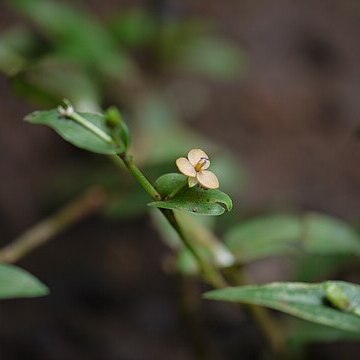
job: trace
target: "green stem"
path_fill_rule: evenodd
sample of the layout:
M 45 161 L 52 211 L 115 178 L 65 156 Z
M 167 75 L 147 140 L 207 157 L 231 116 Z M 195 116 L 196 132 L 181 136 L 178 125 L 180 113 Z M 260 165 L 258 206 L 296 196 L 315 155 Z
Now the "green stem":
M 196 249 L 188 239 L 182 229 L 177 220 L 173 211 L 168 209 L 160 209 L 160 210 L 179 235 L 185 246 L 193 255 L 197 262 L 201 273 L 206 281 L 213 285 L 216 288 L 224 288 L 226 285 L 221 275 L 216 268 L 200 255 Z M 162 200 L 161 196 L 137 167 L 133 161 L 133 157 L 128 155 L 127 152 L 119 155 L 126 167 L 129 171 L 144 189 L 151 197 L 154 201 L 160 201 Z M 118 164 L 117 159 L 115 164 Z
M 173 211 L 168 209 L 160 209 L 160 210 L 178 234 L 185 246 L 191 253 L 197 262 L 199 267 L 200 272 L 206 282 L 210 284 L 215 288 L 223 288 L 227 285 L 222 276 L 218 270 L 214 265 L 210 263 L 199 254 L 197 250 L 192 244 L 187 237 L 178 222 Z
M 203 279 L 215 288 L 220 289 L 229 286 L 229 285 L 222 275 L 218 268 L 203 258 L 186 235 L 176 218 L 174 211 L 167 209 L 159 209 L 169 222 L 178 234 L 184 245 L 191 253 L 197 262 L 199 267 L 199 271 Z M 266 309 L 252 305 L 247 307 L 263 332 L 272 348 L 275 352 L 279 352 L 280 349 L 283 349 L 282 333 L 277 325 L 273 321 Z M 137 167 L 134 162 L 132 157 L 125 153 L 119 155 L 126 167 L 139 183 L 155 201 L 161 200 L 161 196 Z M 241 279 L 233 277 L 237 274 L 231 271 L 231 280 L 236 283 L 247 283 L 244 279 L 244 274 L 240 273 L 237 276 L 241 275 Z M 174 195 L 181 190 L 180 187 L 175 189 L 170 195 Z M 114 162 L 118 165 L 118 159 Z
M 105 132 L 101 129 L 96 126 L 92 123 L 76 112 L 72 112 L 74 113 L 67 115 L 67 117 L 73 120 L 90 131 L 97 136 L 102 140 L 107 143 L 109 144 L 113 144 L 114 142 L 111 136 L 110 136 Z
M 123 154 L 119 154 L 119 156 L 123 161 L 126 167 L 129 171 L 144 189 L 151 197 L 153 200 L 157 201 L 161 201 L 161 196 L 153 186 L 142 173 L 138 167 L 134 164 L 133 157 L 128 155 L 127 153 L 121 153 Z

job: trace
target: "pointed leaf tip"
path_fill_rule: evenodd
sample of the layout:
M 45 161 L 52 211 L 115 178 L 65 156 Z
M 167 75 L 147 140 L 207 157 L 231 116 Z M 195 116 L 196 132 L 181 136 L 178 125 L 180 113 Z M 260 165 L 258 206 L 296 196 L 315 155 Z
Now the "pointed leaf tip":
M 327 281 L 327 282 L 315 284 L 303 283 L 280 282 L 261 285 L 253 285 L 234 287 L 211 291 L 204 294 L 205 299 L 234 302 L 253 304 L 267 307 L 313 322 L 329 326 L 335 328 L 360 333 L 360 285 L 350 283 L 341 281 Z
M 104 154 L 117 154 L 124 151 L 124 146 L 115 143 L 111 144 L 105 142 L 96 135 L 86 128 L 82 126 L 73 120 L 59 116 L 59 113 L 57 109 L 45 111 L 36 111 L 26 116 L 24 120 L 33 124 L 46 125 L 54 130 L 65 140 L 78 147 L 95 153 Z M 108 135 L 111 136 L 103 115 L 94 113 L 78 113 L 89 122 L 97 127 Z
M 43 296 L 47 295 L 49 291 L 47 287 L 35 277 L 26 271 L 16 266 L 11 265 L 7 264 L 0 264 L 0 299 L 18 298 L 22 298 Z

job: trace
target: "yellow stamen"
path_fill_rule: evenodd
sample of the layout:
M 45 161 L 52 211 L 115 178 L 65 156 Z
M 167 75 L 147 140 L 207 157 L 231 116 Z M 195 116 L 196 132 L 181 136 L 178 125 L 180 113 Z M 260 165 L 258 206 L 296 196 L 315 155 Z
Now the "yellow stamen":
M 198 172 L 204 167 L 206 163 L 209 159 L 204 157 L 202 157 L 195 166 L 195 171 Z

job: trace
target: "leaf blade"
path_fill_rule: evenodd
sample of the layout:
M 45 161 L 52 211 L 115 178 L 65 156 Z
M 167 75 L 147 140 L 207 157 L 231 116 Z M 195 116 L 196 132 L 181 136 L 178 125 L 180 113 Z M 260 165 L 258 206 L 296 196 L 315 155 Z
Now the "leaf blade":
M 231 198 L 226 194 L 218 190 L 211 189 L 207 190 L 197 187 L 190 188 L 186 186 L 186 182 L 183 180 L 187 178 L 180 174 L 170 174 L 166 174 L 160 177 L 156 182 L 157 189 L 163 197 L 170 194 L 172 190 L 183 183 L 185 184 L 184 188 L 177 193 L 174 197 L 168 200 L 148 203 L 148 206 L 166 209 L 186 211 L 197 214 L 214 216 L 221 215 L 226 211 L 230 212 L 233 206 Z
M 205 293 L 204 297 L 208 299 L 234 302 L 247 303 L 268 307 L 306 320 L 344 330 L 360 333 L 360 317 L 356 313 L 333 307 L 328 302 L 326 290 L 329 285 L 335 285 L 341 288 L 346 294 L 349 300 L 357 311 L 359 308 L 360 290 L 360 286 L 353 284 L 340 281 L 328 281 L 328 282 L 316 284 L 298 283 L 273 283 L 262 285 L 252 285 L 235 287 L 212 291 Z
M 281 253 L 288 252 L 294 249 L 294 244 L 300 233 L 300 225 L 296 216 L 290 215 L 273 215 L 252 219 L 244 222 L 229 230 L 225 236 L 225 242 L 229 248 L 241 262 L 247 262 L 268 256 Z
M 35 297 L 47 295 L 49 292 L 48 288 L 45 285 L 32 275 L 26 271 L 16 266 L 11 265 L 7 264 L 0 264 L 0 299 L 19 298 Z
M 26 116 L 25 121 L 35 124 L 46 125 L 54 130 L 65 140 L 82 149 L 96 153 L 103 154 L 116 154 L 121 152 L 124 150 L 122 146 L 115 144 L 109 144 L 100 139 L 99 137 L 73 120 L 65 118 L 59 116 L 58 110 L 54 109 L 53 110 L 43 111 L 36 111 Z M 104 132 L 106 132 L 110 137 L 110 133 L 105 124 L 104 118 L 102 115 L 93 113 L 78 113 L 87 120 L 98 127 Z
M 360 255 L 360 237 L 350 226 L 341 220 L 331 216 L 313 212 L 308 212 L 301 216 L 290 214 L 273 215 L 260 217 L 246 221 L 229 230 L 225 236 L 225 242 L 230 249 L 236 254 L 238 261 L 244 263 L 260 259 L 267 256 L 289 254 L 297 252 L 303 252 L 315 255 Z

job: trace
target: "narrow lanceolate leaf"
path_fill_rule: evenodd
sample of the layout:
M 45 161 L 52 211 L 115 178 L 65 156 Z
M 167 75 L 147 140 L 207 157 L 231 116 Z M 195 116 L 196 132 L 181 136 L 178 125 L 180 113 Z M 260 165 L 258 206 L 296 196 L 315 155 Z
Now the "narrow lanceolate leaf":
M 166 174 L 158 179 L 155 186 L 164 199 L 175 191 L 175 195 L 168 200 L 149 203 L 149 206 L 166 209 L 190 211 L 188 212 L 205 215 L 220 215 L 232 209 L 232 201 L 228 195 L 218 190 L 207 190 L 197 187 L 189 188 L 184 181 L 185 177 L 179 174 Z M 177 193 L 176 191 L 180 185 L 180 189 Z
M 346 255 L 350 254 L 355 255 L 360 255 L 360 238 L 356 232 L 346 223 L 333 217 L 317 213 L 310 212 L 301 216 L 293 215 L 275 215 L 257 218 L 244 222 L 230 230 L 225 237 L 225 241 L 229 248 L 233 251 L 240 262 L 246 262 L 256 260 L 268 256 L 280 254 L 285 254 L 302 251 L 310 254 L 325 255 Z
M 36 278 L 32 275 L 26 271 L 18 267 L 12 265 L 4 264 L 0 264 L 0 299 L 17 298 L 21 298 L 43 296 L 48 294 L 48 288 Z
M 63 139 L 80 148 L 93 152 L 103 154 L 114 154 L 121 153 L 125 147 L 114 142 L 108 143 L 103 140 L 91 131 L 82 125 L 71 119 L 60 116 L 57 109 L 46 111 L 36 111 L 25 117 L 25 120 L 34 124 L 39 124 L 48 126 L 55 130 Z M 90 113 L 78 113 L 87 121 L 94 125 L 109 136 L 111 135 L 105 123 L 104 117 L 100 114 Z
M 273 283 L 264 285 L 233 287 L 207 292 L 204 298 L 216 300 L 253 304 L 264 306 L 287 313 L 306 320 L 344 330 L 360 333 L 360 286 L 342 281 L 330 281 L 318 284 L 298 283 Z

